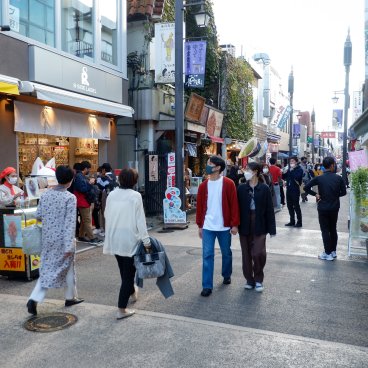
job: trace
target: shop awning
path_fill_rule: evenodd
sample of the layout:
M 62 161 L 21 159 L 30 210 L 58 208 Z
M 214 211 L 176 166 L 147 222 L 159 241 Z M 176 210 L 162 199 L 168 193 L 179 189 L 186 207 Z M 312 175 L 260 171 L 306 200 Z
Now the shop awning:
M 43 85 L 37 83 L 33 83 L 34 89 L 38 99 L 39 99 L 56 103 L 80 108 L 119 116 L 132 117 L 134 113 L 134 109 L 132 107 L 117 103 L 99 99 L 94 97 L 87 96 Z
M 217 143 L 224 143 L 224 139 L 219 137 L 212 136 L 208 136 L 211 140 L 212 142 Z
M 3 75 L 0 74 L 0 93 L 11 94 L 19 95 L 19 87 L 18 89 L 19 80 L 15 78 L 10 77 Z

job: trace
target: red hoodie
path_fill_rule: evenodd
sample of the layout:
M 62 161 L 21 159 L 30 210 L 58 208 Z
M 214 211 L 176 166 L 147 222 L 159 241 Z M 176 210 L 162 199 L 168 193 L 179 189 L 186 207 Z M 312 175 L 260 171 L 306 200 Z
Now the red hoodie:
M 239 226 L 240 222 L 238 201 L 237 196 L 236 188 L 234 182 L 230 179 L 224 176 L 223 180 L 222 197 L 222 208 L 224 223 L 224 227 L 230 227 Z M 202 183 L 201 183 L 198 189 L 197 199 L 197 203 L 196 222 L 199 228 L 203 227 L 206 214 L 207 210 L 208 186 L 208 180 L 206 180 Z

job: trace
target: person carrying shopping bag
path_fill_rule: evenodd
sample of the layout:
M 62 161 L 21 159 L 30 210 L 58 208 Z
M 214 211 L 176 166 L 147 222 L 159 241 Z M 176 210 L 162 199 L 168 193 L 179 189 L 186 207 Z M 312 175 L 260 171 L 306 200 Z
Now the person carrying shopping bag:
M 107 198 L 105 212 L 105 240 L 103 250 L 104 254 L 114 255 L 117 261 L 120 272 L 121 280 L 121 284 L 118 301 L 117 319 L 122 319 L 133 315 L 135 311 L 127 308 L 128 302 L 130 297 L 132 302 L 136 302 L 138 295 L 138 290 L 134 284 L 136 269 L 134 265 L 134 256 L 137 252 L 138 246 L 141 240 L 145 248 L 149 250 L 151 246 L 149 236 L 147 231 L 146 222 L 141 194 L 133 189 L 138 180 L 138 172 L 133 169 L 123 169 L 119 175 L 119 187 L 112 191 Z

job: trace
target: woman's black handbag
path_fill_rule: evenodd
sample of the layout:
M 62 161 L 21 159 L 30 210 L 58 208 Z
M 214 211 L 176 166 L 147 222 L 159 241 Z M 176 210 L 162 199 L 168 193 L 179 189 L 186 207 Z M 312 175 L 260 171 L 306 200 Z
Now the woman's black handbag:
M 138 278 L 142 279 L 157 278 L 163 276 L 165 272 L 165 252 L 157 250 L 155 246 L 151 243 L 150 253 L 147 253 L 143 245 L 143 242 L 140 241 L 140 245 L 138 247 L 137 253 L 134 257 L 134 263 L 138 277 Z

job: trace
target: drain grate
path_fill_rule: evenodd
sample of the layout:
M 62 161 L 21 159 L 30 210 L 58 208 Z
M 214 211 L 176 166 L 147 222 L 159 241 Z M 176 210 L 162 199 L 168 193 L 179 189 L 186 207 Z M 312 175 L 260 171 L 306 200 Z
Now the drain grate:
M 50 313 L 32 317 L 24 323 L 24 328 L 30 331 L 37 332 L 52 332 L 61 330 L 66 328 L 74 324 L 78 321 L 78 318 L 74 315 L 68 313 L 54 312 L 55 313 Z

